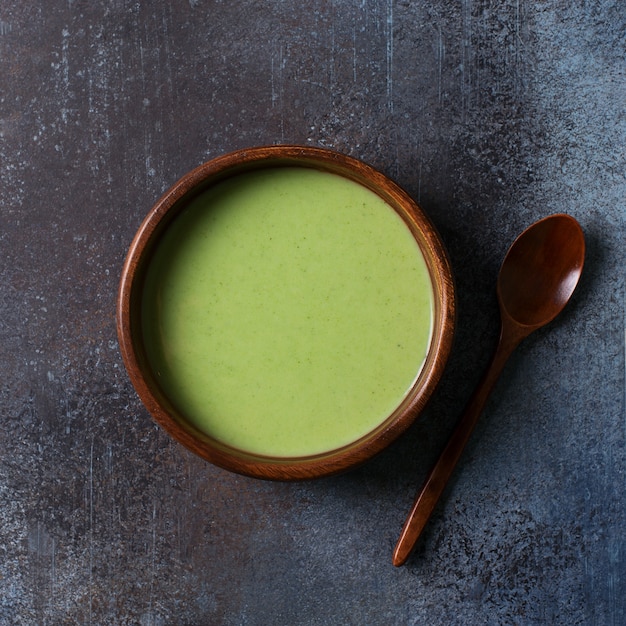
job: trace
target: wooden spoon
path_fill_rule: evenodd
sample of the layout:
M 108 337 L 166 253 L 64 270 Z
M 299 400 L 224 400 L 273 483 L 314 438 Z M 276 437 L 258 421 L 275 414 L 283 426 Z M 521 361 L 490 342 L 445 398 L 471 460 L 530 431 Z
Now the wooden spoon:
M 393 565 L 399 566 L 405 563 L 434 509 L 466 445 L 489 395 L 508 358 L 523 338 L 554 319 L 563 309 L 573 293 L 582 272 L 585 253 L 585 241 L 581 227 L 575 219 L 565 214 L 557 214 L 542 219 L 528 228 L 515 240 L 504 259 L 497 282 L 497 292 L 501 317 L 501 328 L 499 341 L 491 362 L 444 449 L 418 495 L 404 525 L 393 555 Z

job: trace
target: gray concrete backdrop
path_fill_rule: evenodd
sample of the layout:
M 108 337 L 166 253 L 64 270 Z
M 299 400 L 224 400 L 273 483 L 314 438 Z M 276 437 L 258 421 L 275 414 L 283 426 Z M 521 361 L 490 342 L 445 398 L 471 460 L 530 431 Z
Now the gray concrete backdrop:
M 620 0 L 154 0 L 150 3 L 127 0 L 2 0 L 0 14 L 0 625 L 23 625 L 458 625 L 545 624 L 619 626 L 626 624 L 626 486 L 624 305 L 626 182 L 626 3 Z M 372 462 L 344 476 L 303 484 L 273 484 L 231 475 L 192 456 L 154 425 L 129 384 L 117 346 L 114 313 L 119 271 L 132 236 L 155 199 L 185 172 L 211 157 L 245 146 L 286 142 L 332 147 L 376 165 L 407 189 L 431 216 L 449 249 L 459 289 L 459 331 L 448 371 L 428 411 L 408 434 Z M 501 258 L 517 233 L 536 219 L 561 210 L 578 218 L 586 233 L 589 253 L 581 286 L 564 316 L 523 343 L 504 373 L 454 479 L 409 564 L 398 570 L 391 565 L 391 552 L 414 493 L 445 440 L 488 359 L 498 331 L 494 284 Z

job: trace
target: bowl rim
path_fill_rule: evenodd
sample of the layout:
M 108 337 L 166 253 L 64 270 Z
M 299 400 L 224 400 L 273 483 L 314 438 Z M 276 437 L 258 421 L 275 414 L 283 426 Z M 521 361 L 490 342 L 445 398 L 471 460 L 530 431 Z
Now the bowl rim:
M 218 467 L 243 475 L 272 480 L 301 480 L 337 474 L 358 466 L 383 450 L 406 430 L 423 410 L 442 377 L 452 346 L 456 320 L 456 301 L 454 280 L 448 254 L 434 225 L 414 200 L 398 185 L 384 174 L 359 159 L 326 148 L 292 145 L 273 145 L 241 149 L 214 158 L 198 166 L 180 178 L 157 200 L 143 220 L 130 245 L 122 268 L 118 292 L 116 319 L 119 346 L 128 375 L 140 399 L 154 420 L 172 437 L 191 451 Z M 137 298 L 142 289 L 143 276 L 150 259 L 150 252 L 164 229 L 192 198 L 210 186 L 232 176 L 257 169 L 294 166 L 312 168 L 341 175 L 367 187 L 381 197 L 399 213 L 415 237 L 426 261 L 434 293 L 434 309 L 432 335 L 427 357 L 419 375 L 408 393 L 393 413 L 367 435 L 341 448 L 305 457 L 269 457 L 232 448 L 206 435 L 180 416 L 150 375 L 150 370 L 142 344 Z

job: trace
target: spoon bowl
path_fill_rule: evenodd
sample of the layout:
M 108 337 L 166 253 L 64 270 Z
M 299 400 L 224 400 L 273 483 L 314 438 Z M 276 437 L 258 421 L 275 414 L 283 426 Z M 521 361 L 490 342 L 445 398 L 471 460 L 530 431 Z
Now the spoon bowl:
M 500 306 L 501 326 L 499 341 L 491 362 L 442 452 L 417 496 L 404 525 L 393 555 L 392 564 L 399 566 L 405 563 L 421 534 L 446 486 L 475 426 L 489 395 L 507 360 L 520 341 L 537 329 L 552 321 L 563 309 L 571 297 L 582 273 L 585 254 L 585 241 L 581 227 L 575 219 L 566 214 L 555 214 L 537 222 L 525 230 L 513 243 L 504 259 L 497 282 L 497 293 Z
M 502 315 L 509 318 L 517 325 L 534 329 L 544 325 L 553 320 L 569 300 L 579 280 L 583 267 L 585 246 L 583 232 L 575 219 L 565 214 L 556 214 L 540 220 L 521 234 L 512 245 L 504 260 L 498 277 L 497 290 Z

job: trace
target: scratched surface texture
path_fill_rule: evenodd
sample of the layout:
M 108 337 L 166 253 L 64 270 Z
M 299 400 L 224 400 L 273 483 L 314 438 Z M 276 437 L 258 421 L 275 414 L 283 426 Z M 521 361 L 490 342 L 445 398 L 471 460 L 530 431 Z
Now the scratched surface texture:
M 626 177 L 626 4 L 620 0 L 155 0 L 149 3 L 127 0 L 2 0 L 0 8 L 0 625 L 375 625 L 626 624 L 626 484 L 624 316 Z M 114 313 L 119 273 L 132 236 L 155 199 L 188 170 L 211 157 L 245 146 L 285 142 L 330 147 L 363 159 L 390 175 L 420 202 L 436 224 L 450 252 L 459 288 L 459 327 L 450 366 L 429 409 L 407 435 L 366 466 L 343 476 L 309 483 L 275 484 L 231 475 L 194 457 L 155 426 L 129 384 L 117 346 Z M 508 365 L 453 480 L 410 562 L 400 570 L 391 565 L 391 552 L 412 498 L 486 364 L 498 330 L 494 285 L 499 263 L 515 235 L 534 220 L 561 210 L 575 215 L 587 233 L 587 271 L 571 306 L 556 323 L 525 341 Z

